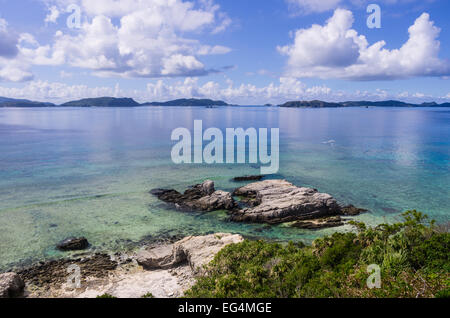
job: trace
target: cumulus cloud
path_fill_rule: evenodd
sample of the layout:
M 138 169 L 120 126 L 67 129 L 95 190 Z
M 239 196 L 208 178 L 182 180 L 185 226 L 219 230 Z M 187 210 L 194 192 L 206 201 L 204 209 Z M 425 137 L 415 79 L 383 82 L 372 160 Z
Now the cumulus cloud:
M 143 77 L 158 77 L 199 76 L 216 71 L 207 68 L 199 59 L 201 55 L 226 54 L 231 50 L 226 47 L 203 44 L 194 36 L 205 32 L 216 33 L 222 31 L 230 24 L 230 20 L 212 0 L 200 0 L 196 3 L 182 0 L 163 1 L 159 0 L 124 0 L 120 1 L 110 0 L 98 0 L 94 1 L 78 0 L 78 4 L 86 18 L 80 29 L 74 32 L 70 30 L 66 32 L 60 31 L 56 33 L 52 44 L 22 50 L 32 64 L 43 65 L 67 65 L 91 70 L 100 76 Z M 67 6 L 75 1 L 55 0 L 46 0 L 47 5 L 54 3 L 53 17 Z
M 89 87 L 86 85 L 70 85 L 63 83 L 43 81 L 32 81 L 19 88 L 15 87 L 0 87 L 0 96 L 3 96 L 13 98 L 21 98 L 42 101 L 57 101 L 87 98 L 92 97 L 115 96 L 115 88 L 106 86 L 104 87 Z
M 190 97 L 199 98 L 221 99 L 232 103 L 245 104 L 256 104 L 277 103 L 291 99 L 304 99 L 325 98 L 331 94 L 331 89 L 325 86 L 318 86 L 308 87 L 303 83 L 293 78 L 280 78 L 277 84 L 273 83 L 262 87 L 258 87 L 252 84 L 244 84 L 236 85 L 229 79 L 225 86 L 213 81 L 209 81 L 202 85 L 199 84 L 197 78 L 187 78 L 184 82 L 180 82 L 173 84 L 168 84 L 161 80 L 147 85 L 147 99 L 162 101 L 169 99 Z
M 18 42 L 18 38 L 16 35 L 12 34 L 11 30 L 8 29 L 8 24 L 6 20 L 0 18 L 0 57 L 8 58 L 12 58 L 16 56 L 18 54 L 18 50 L 17 46 Z
M 319 86 L 307 87 L 304 83 L 292 78 L 281 78 L 277 84 L 272 83 L 266 86 L 260 87 L 250 84 L 235 85 L 230 79 L 223 85 L 213 81 L 200 84 L 198 78 L 189 78 L 169 84 L 164 80 L 159 80 L 153 83 L 148 83 L 145 90 L 123 90 L 117 85 L 113 87 L 106 86 L 102 87 L 90 87 L 86 85 L 71 85 L 64 83 L 41 81 L 32 81 L 19 88 L 4 87 L 0 86 L 0 96 L 5 96 L 13 98 L 23 98 L 35 100 L 59 102 L 76 99 L 107 96 L 124 97 L 132 97 L 139 101 L 163 101 L 180 98 L 201 98 L 222 99 L 233 103 L 254 104 L 271 102 L 276 103 L 292 99 L 307 99 L 324 98 L 332 94 L 331 89 L 325 86 Z
M 229 78 L 223 85 L 212 80 L 202 84 L 198 78 L 189 78 L 170 83 L 165 80 L 159 80 L 147 84 L 145 89 L 138 90 L 134 89 L 130 90 L 122 89 L 119 84 L 108 86 L 90 87 L 86 85 L 70 85 L 65 83 L 42 81 L 30 81 L 21 88 L 15 87 L 0 87 L 0 96 L 15 98 L 20 98 L 58 103 L 85 98 L 91 98 L 107 96 L 120 97 L 130 97 L 140 102 L 157 101 L 164 101 L 181 98 L 201 98 L 220 99 L 232 103 L 244 105 L 260 105 L 268 103 L 277 104 L 292 100 L 312 100 L 317 99 L 331 101 L 366 100 L 377 100 L 398 99 L 413 102 L 433 101 L 444 102 L 450 100 L 450 94 L 445 97 L 435 97 L 418 92 L 403 91 L 398 93 L 391 92 L 381 89 L 377 89 L 370 91 L 348 91 L 334 90 L 326 86 L 308 86 L 297 79 L 285 77 L 281 78 L 275 83 L 260 87 L 250 84 L 234 84 Z
M 19 50 L 19 45 L 21 37 L 20 35 L 16 34 L 9 28 L 6 20 L 0 18 L 0 81 L 18 82 L 32 79 L 33 76 L 29 70 L 29 66 L 23 60 Z
M 13 82 L 21 82 L 28 81 L 33 79 L 33 75 L 28 68 L 21 64 L 21 62 L 17 60 L 5 60 L 0 57 L 0 81 Z
M 399 49 L 389 50 L 385 48 L 386 42 L 380 41 L 370 45 L 364 35 L 360 35 L 352 27 L 354 21 L 352 12 L 344 9 L 337 9 L 325 25 L 314 25 L 310 28 L 297 30 L 293 44 L 277 48 L 279 52 L 288 57 L 287 68 L 287 75 L 295 77 L 316 77 L 324 79 L 333 78 L 355 80 L 379 80 L 400 79 L 421 76 L 445 76 L 450 74 L 450 62 L 439 58 L 440 43 L 437 39 L 440 33 L 440 29 L 436 27 L 428 14 L 424 12 L 409 29 L 409 40 Z

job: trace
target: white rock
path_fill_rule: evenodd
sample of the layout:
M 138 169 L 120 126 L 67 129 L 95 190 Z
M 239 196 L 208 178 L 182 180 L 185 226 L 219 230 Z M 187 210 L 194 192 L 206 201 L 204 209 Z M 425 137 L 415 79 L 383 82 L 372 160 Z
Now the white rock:
M 320 193 L 316 189 L 298 187 L 284 180 L 266 180 L 260 182 L 252 183 L 238 189 L 234 192 L 235 195 L 245 197 L 254 203 L 252 207 L 242 209 L 232 215 L 232 220 L 240 222 L 250 222 L 269 223 L 274 224 L 306 219 L 313 219 L 323 217 L 336 215 L 340 212 L 340 208 L 336 200 L 330 194 Z
M 196 274 L 201 274 L 205 265 L 212 261 L 216 254 L 225 247 L 231 244 L 236 244 L 244 241 L 243 236 L 221 233 L 204 236 L 195 236 L 187 237 L 182 240 L 177 242 L 170 246 L 161 247 L 139 252 L 137 256 L 138 263 L 144 267 L 152 269 L 157 268 L 167 269 L 187 261 L 192 270 Z
M 21 277 L 18 274 L 10 272 L 12 273 L 8 273 L 0 274 L 0 298 L 10 298 L 18 296 L 22 293 L 25 286 L 25 284 Z
M 174 250 L 175 262 L 179 263 L 187 259 L 188 263 L 195 274 L 199 274 L 203 273 L 203 267 L 208 264 L 214 259 L 215 255 L 221 251 L 225 247 L 231 244 L 236 244 L 241 242 L 245 239 L 240 235 L 219 233 L 217 234 L 213 234 L 206 236 L 188 237 L 174 244 Z

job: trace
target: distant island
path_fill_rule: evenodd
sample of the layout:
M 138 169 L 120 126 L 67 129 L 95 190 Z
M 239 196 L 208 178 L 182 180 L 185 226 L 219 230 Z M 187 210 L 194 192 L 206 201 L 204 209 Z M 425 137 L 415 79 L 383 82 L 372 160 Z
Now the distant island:
M 399 101 L 393 100 L 372 102 L 368 101 L 352 101 L 335 103 L 317 100 L 313 101 L 293 101 L 285 103 L 278 107 L 297 108 L 330 108 L 353 107 L 450 107 L 450 103 L 437 104 L 436 102 L 417 104 L 407 103 Z
M 201 106 L 205 107 L 222 106 L 232 106 L 224 101 L 217 101 L 209 99 L 180 99 L 164 102 L 153 102 L 139 103 L 131 98 L 118 98 L 110 97 L 90 98 L 67 102 L 60 105 L 56 105 L 52 103 L 38 102 L 22 99 L 15 99 L 3 97 L 0 97 L 0 107 L 130 107 L 153 106 Z
M 77 101 L 73 101 L 62 104 L 61 107 L 131 107 L 142 106 L 134 100 L 130 98 L 122 98 L 104 97 L 99 98 L 95 98 L 83 99 Z
M 54 107 L 55 105 L 51 103 L 40 102 L 36 102 L 28 100 L 22 99 L 14 99 L 2 97 L 0 97 L 0 107 Z
M 209 99 L 179 99 L 175 100 L 166 102 L 150 102 L 142 104 L 140 105 L 145 106 L 230 106 L 230 105 L 223 101 L 216 101 Z
M 118 98 L 110 97 L 90 98 L 67 102 L 60 105 L 46 102 L 39 102 L 22 99 L 16 99 L 0 97 L 0 107 L 90 107 L 122 107 L 167 106 L 194 107 L 235 106 L 219 100 L 203 99 L 180 99 L 163 102 L 151 102 L 139 103 L 131 98 Z M 446 103 L 440 104 L 433 102 L 418 104 L 409 103 L 393 100 L 372 102 L 368 101 L 327 102 L 318 100 L 312 101 L 292 101 L 276 106 L 267 103 L 263 106 L 270 107 L 297 108 L 331 108 L 354 107 L 450 107 L 450 103 Z

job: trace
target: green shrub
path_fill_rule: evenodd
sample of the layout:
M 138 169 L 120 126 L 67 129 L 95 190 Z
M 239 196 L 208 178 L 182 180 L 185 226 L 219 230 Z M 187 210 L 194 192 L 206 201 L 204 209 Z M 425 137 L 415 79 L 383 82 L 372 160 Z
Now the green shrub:
M 436 294 L 436 298 L 450 298 L 450 288 L 445 288 L 447 289 L 444 289 L 440 291 Z
M 98 298 L 102 298 L 109 299 L 113 299 L 118 298 L 109 294 L 105 293 L 105 294 L 95 297 Z
M 390 225 L 383 224 L 371 229 L 362 223 L 353 222 L 357 229 L 357 233 L 338 233 L 316 240 L 311 247 L 292 243 L 283 245 L 261 241 L 247 241 L 224 248 L 207 267 L 207 275 L 200 277 L 195 285 L 186 293 L 186 297 L 255 298 L 334 297 L 448 297 L 450 264 L 449 259 L 449 247 L 450 237 L 448 232 L 443 233 L 436 230 L 433 222 L 428 222 L 426 216 L 416 211 L 409 211 L 403 215 L 405 222 Z M 367 269 L 370 264 L 378 264 L 381 269 L 382 285 L 380 289 L 369 289 L 366 282 L 369 276 Z

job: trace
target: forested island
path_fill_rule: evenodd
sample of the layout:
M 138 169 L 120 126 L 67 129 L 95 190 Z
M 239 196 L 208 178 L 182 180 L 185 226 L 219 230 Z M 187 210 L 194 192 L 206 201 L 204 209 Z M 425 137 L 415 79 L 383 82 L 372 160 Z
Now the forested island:
M 82 100 L 67 102 L 59 106 L 63 107 L 135 107 L 141 105 L 131 98 L 121 98 L 103 97 L 102 98 L 98 98 L 82 99 Z
M 372 101 L 352 101 L 335 103 L 331 102 L 326 102 L 318 100 L 313 101 L 293 101 L 287 102 L 278 106 L 289 108 L 330 108 L 353 107 L 450 107 L 450 103 L 439 104 L 435 102 L 418 104 L 408 103 L 394 100 L 382 101 L 370 102 Z
M 217 101 L 209 99 L 180 99 L 164 102 L 153 102 L 139 103 L 131 98 L 118 98 L 110 97 L 90 98 L 73 101 L 71 101 L 58 105 L 52 103 L 29 101 L 31 100 L 14 99 L 10 98 L 0 97 L 0 107 L 78 107 L 131 107 L 154 106 L 202 106 L 206 107 L 219 106 L 232 106 L 223 101 Z
M 150 102 L 142 104 L 144 106 L 206 106 L 204 107 L 211 106 L 230 106 L 230 105 L 223 101 L 216 101 L 208 99 L 179 99 L 175 100 L 166 102 Z
M 14 99 L 10 98 L 0 97 L 0 107 L 54 107 L 55 105 L 51 103 L 39 102 L 32 101 L 24 99 Z
M 236 106 L 220 100 L 202 99 L 197 99 L 193 98 L 187 99 L 179 99 L 162 102 L 150 102 L 140 103 L 131 98 L 118 98 L 110 97 L 90 98 L 67 102 L 59 105 L 47 102 L 40 102 L 23 99 L 16 99 L 0 97 L 0 107 L 91 107 L 132 107 L 155 106 L 170 106 L 191 107 Z M 317 100 L 312 101 L 292 101 L 276 106 L 268 104 L 263 105 L 267 107 L 298 108 L 334 108 L 357 107 L 450 107 L 450 103 L 445 103 L 439 104 L 435 102 L 416 104 L 393 100 L 383 101 L 358 101 L 336 102 L 328 102 Z

